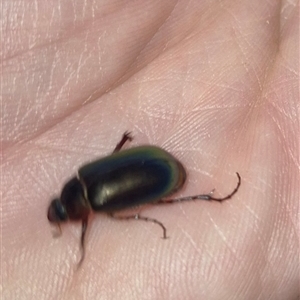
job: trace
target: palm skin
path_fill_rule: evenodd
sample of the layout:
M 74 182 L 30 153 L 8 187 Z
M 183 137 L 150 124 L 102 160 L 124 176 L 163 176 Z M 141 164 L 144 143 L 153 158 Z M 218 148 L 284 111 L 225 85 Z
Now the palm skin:
M 298 225 L 299 203 L 299 32 L 298 28 L 299 8 L 297 1 L 140 1 L 130 3 L 121 1 L 107 2 L 99 1 L 74 3 L 49 1 L 36 6 L 29 1 L 18 2 L 17 6 L 7 1 L 7 17 L 3 18 L 2 77 L 2 166 L 1 196 L 2 264 L 2 299 L 280 299 L 295 300 L 299 294 L 299 229 Z M 113 220 L 104 215 L 96 215 L 91 219 L 88 233 L 86 258 L 80 269 L 76 271 L 79 252 L 80 224 L 63 225 L 63 237 L 54 240 L 45 214 L 51 198 L 57 196 L 64 183 L 85 162 L 110 153 L 125 130 L 133 131 L 134 141 L 128 147 L 143 144 L 155 144 L 168 150 L 184 163 L 189 175 L 187 185 L 177 196 L 207 193 L 216 187 L 215 196 L 225 196 L 236 184 L 235 172 L 239 172 L 242 178 L 241 188 L 234 198 L 223 203 L 199 201 L 143 208 L 141 214 L 161 220 L 168 229 L 169 240 L 160 240 L 161 232 L 157 226 L 141 222 Z

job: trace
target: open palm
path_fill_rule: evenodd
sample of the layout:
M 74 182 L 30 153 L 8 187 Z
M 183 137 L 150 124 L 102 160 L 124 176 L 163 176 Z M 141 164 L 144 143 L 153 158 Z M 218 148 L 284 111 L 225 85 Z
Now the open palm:
M 299 195 L 299 66 L 298 61 L 299 41 L 297 1 L 144 1 L 52 1 L 38 3 L 23 0 L 24 7 L 7 3 L 7 16 L 3 20 L 2 65 L 2 167 L 2 214 L 1 221 L 2 239 L 1 258 L 3 299 L 287 299 L 295 300 L 299 292 L 298 231 Z M 236 185 L 236 171 L 242 175 L 242 186 L 234 198 L 222 203 L 200 201 L 142 208 L 141 214 L 162 221 L 168 230 L 169 240 L 162 240 L 160 228 L 150 223 L 113 220 L 104 215 L 93 215 L 87 235 L 86 258 L 78 272 L 80 224 L 64 225 L 62 238 L 54 239 L 45 214 L 51 198 L 58 195 L 63 185 L 83 163 L 110 153 L 126 129 L 132 132 L 135 141 L 125 147 L 146 144 L 155 144 L 169 151 L 184 164 L 189 175 L 187 185 L 177 196 L 214 192 L 215 197 L 226 196 Z

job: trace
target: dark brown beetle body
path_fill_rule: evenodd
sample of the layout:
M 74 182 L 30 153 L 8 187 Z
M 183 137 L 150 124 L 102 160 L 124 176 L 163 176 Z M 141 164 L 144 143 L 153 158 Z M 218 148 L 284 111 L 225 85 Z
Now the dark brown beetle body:
M 239 188 L 241 179 L 238 173 L 237 174 L 239 180 L 236 188 L 231 194 L 223 198 L 215 198 L 208 194 L 168 200 L 161 199 L 169 196 L 180 189 L 186 181 L 186 173 L 182 164 L 169 153 L 159 147 L 151 146 L 142 146 L 118 152 L 126 141 L 132 139 L 128 133 L 125 133 L 122 139 L 115 149 L 113 154 L 88 164 L 79 169 L 77 177 L 74 177 L 65 184 L 61 194 L 60 199 L 54 199 L 51 203 L 48 210 L 48 218 L 50 222 L 59 224 L 68 220 L 82 220 L 82 230 L 81 243 L 83 254 L 80 263 L 82 262 L 84 255 L 84 239 L 89 215 L 92 210 L 106 213 L 112 216 L 115 212 L 147 203 L 168 203 L 198 199 L 222 201 L 230 198 L 236 193 Z M 124 217 L 118 217 L 116 218 L 135 219 L 154 222 L 161 226 L 164 232 L 163 238 L 166 238 L 166 229 L 162 223 L 154 219 L 143 217 L 139 215 Z

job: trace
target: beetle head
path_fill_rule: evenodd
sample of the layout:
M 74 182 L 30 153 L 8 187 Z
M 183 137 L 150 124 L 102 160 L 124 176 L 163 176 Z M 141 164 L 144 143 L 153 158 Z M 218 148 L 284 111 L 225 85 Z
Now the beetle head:
M 67 221 L 68 217 L 65 207 L 59 199 L 55 199 L 51 201 L 51 202 L 48 209 L 48 215 L 47 213 L 48 220 L 52 223 L 60 223 L 66 221 Z

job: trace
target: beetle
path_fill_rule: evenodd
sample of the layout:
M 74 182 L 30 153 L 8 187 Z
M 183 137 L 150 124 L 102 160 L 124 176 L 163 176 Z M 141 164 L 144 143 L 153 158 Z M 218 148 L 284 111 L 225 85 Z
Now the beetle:
M 158 220 L 142 216 L 138 214 L 131 216 L 115 216 L 116 212 L 135 207 L 146 203 L 162 204 L 194 200 L 198 199 L 207 200 L 223 201 L 231 198 L 238 190 L 241 184 L 241 177 L 237 172 L 238 182 L 236 188 L 228 195 L 222 198 L 216 198 L 209 194 L 204 194 L 172 199 L 165 198 L 181 189 L 186 181 L 187 175 L 184 166 L 171 154 L 159 147 L 147 145 L 120 151 L 126 141 L 133 141 L 130 132 L 125 132 L 111 155 L 97 160 L 81 167 L 78 171 L 77 175 L 70 179 L 63 187 L 60 197 L 52 200 L 49 206 L 47 216 L 50 223 L 56 223 L 60 230 L 60 224 L 69 220 L 82 222 L 82 228 L 80 244 L 82 254 L 78 266 L 82 263 L 85 255 L 85 235 L 88 224 L 88 220 L 89 216 L 92 211 L 105 213 L 112 217 L 119 219 L 133 219 L 153 222 L 159 225 L 163 231 L 163 238 L 167 239 L 166 229 L 164 225 Z

